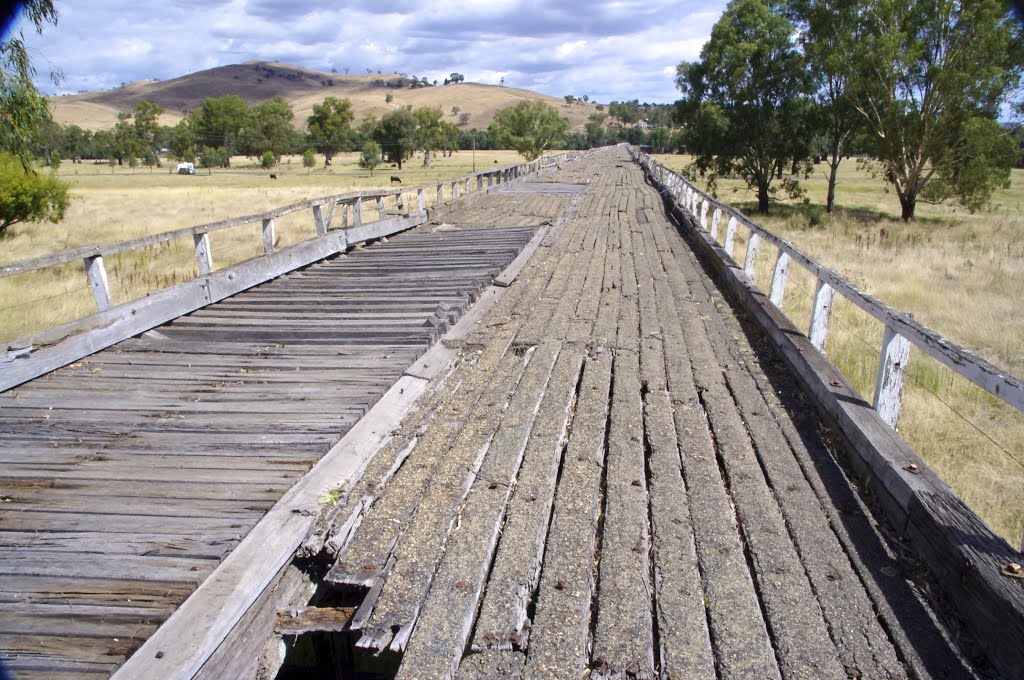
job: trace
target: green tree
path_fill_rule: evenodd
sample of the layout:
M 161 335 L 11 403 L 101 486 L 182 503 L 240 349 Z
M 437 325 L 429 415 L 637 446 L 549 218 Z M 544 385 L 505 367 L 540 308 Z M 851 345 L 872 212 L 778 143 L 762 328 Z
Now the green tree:
M 187 120 L 183 120 L 176 125 L 172 130 L 168 147 L 175 158 L 180 161 L 193 161 L 195 158 L 196 137 L 192 127 Z
M 303 165 L 307 170 L 307 175 L 311 169 L 315 167 L 316 160 L 315 157 L 315 152 L 311 149 L 306 149 L 303 153 L 302 157 Z
M 529 161 L 534 160 L 555 143 L 569 129 L 568 121 L 564 118 L 552 107 L 540 101 L 522 101 L 515 105 L 498 111 L 489 129 L 499 145 L 516 150 Z
M 820 143 L 815 155 L 824 157 L 828 160 L 829 173 L 825 212 L 832 213 L 835 207 L 835 191 L 839 166 L 847 150 L 847 143 L 857 131 L 860 121 L 849 94 L 854 74 L 853 53 L 858 40 L 857 29 L 857 16 L 861 6 L 860 0 L 789 0 L 789 13 L 800 33 L 800 42 L 812 81 L 813 97 L 817 105 L 812 122 Z
M 1012 144 L 1005 129 L 995 123 L 1000 107 L 1020 85 L 1022 68 L 1020 27 L 1002 0 L 875 0 L 870 12 L 860 12 L 858 30 L 861 37 L 850 59 L 857 69 L 850 97 L 866 129 L 870 154 L 876 159 L 886 180 L 891 183 L 900 201 L 903 220 L 914 219 L 917 200 L 957 202 L 973 210 L 986 204 L 995 188 L 1009 184 L 1011 155 L 1003 152 Z
M 316 150 L 325 156 L 325 165 L 330 165 L 334 155 L 350 147 L 354 140 L 354 135 L 351 125 L 354 118 L 350 100 L 333 97 L 328 97 L 320 104 L 314 105 L 312 113 L 307 120 L 307 127 L 309 131 L 310 140 Z
M 20 158 L 10 153 L 0 152 L 0 236 L 4 235 L 8 228 L 15 224 L 26 222 L 47 220 L 56 223 L 62 219 L 70 200 L 67 184 L 58 180 L 54 171 L 44 175 L 25 168 Z
M 418 120 L 412 111 L 411 106 L 406 105 L 382 117 L 374 132 L 374 138 L 379 144 L 386 160 L 397 164 L 398 168 L 402 169 L 403 161 L 409 157 L 417 147 L 417 140 L 416 133 L 418 125 Z
M 294 139 L 292 122 L 294 115 L 291 105 L 280 96 L 251 107 L 246 127 L 242 130 L 240 150 L 246 155 L 256 157 L 269 150 L 278 158 L 292 151 Z
M 264 152 L 260 159 L 261 167 L 265 169 L 269 169 L 278 163 L 278 158 L 273 151 L 267 150 L 269 151 Z
M 448 149 L 452 147 L 458 132 L 455 126 L 444 120 L 444 115 L 441 109 L 436 107 L 419 107 L 412 112 L 417 121 L 416 138 L 416 146 L 424 152 L 424 158 L 423 167 L 429 167 L 432 153 L 438 151 Z
M 218 98 L 207 98 L 199 108 L 189 114 L 190 125 L 198 143 L 208 146 L 222 147 L 226 152 L 224 167 L 230 164 L 230 156 L 236 153 L 241 131 L 248 126 L 251 113 L 250 108 L 242 98 L 236 95 L 226 95 Z
M 158 152 L 159 148 L 157 144 L 160 128 L 158 117 L 164 113 L 163 107 L 156 103 L 145 100 L 141 100 L 135 107 L 133 112 L 134 132 L 138 142 L 139 149 L 143 157 L 160 168 Z
M 17 155 L 25 168 L 29 168 L 35 149 L 37 136 L 42 125 L 52 119 L 46 98 L 40 94 L 33 82 L 36 71 L 31 62 L 22 32 L 8 34 L 7 39 L 0 41 L 0 151 L 7 151 Z M 56 25 L 59 15 L 51 0 L 27 0 L 21 4 L 24 16 L 35 28 L 36 32 L 41 34 L 46 24 Z M 50 75 L 55 84 L 60 80 L 60 73 L 55 72 Z
M 209 169 L 215 167 L 226 167 L 228 160 L 228 151 L 223 147 L 214 148 L 207 146 L 203 147 L 199 155 L 199 163 L 200 167 Z
M 809 155 L 807 139 L 807 103 L 803 96 L 809 90 L 807 70 L 792 41 L 793 26 L 785 17 L 773 12 L 764 0 L 732 0 L 712 30 L 711 37 L 702 49 L 699 62 L 678 64 L 676 83 L 684 98 L 676 103 L 676 121 L 686 125 L 686 145 L 694 157 L 693 168 L 703 176 L 709 176 L 712 188 L 720 175 L 740 175 L 757 193 L 759 211 L 767 212 L 770 197 L 777 192 L 772 181 L 790 166 L 807 163 Z M 787 178 L 782 185 L 790 196 L 799 195 L 799 183 Z
M 374 170 L 381 162 L 381 148 L 375 141 L 368 141 L 363 144 L 361 155 L 358 163 L 359 167 L 369 170 L 372 178 Z

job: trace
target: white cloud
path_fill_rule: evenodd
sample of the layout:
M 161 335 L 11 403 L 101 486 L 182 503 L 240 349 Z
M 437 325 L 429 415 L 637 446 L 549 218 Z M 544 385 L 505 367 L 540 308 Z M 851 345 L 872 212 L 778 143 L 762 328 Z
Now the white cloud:
M 702 0 L 684 5 L 673 0 L 462 0 L 307 0 L 299 5 L 271 0 L 171 0 L 143 5 L 103 0 L 62 0 L 60 25 L 27 37 L 41 71 L 39 86 L 46 88 L 45 72 L 49 63 L 65 72 L 64 91 L 110 88 L 131 80 L 174 77 L 205 68 L 254 60 L 286 60 L 313 69 L 394 70 L 442 79 L 455 70 L 478 82 L 496 83 L 504 76 L 507 85 L 537 90 L 555 96 L 587 94 L 598 101 L 637 99 L 652 102 L 669 102 L 677 97 L 673 83 L 675 63 L 696 58 L 726 0 Z

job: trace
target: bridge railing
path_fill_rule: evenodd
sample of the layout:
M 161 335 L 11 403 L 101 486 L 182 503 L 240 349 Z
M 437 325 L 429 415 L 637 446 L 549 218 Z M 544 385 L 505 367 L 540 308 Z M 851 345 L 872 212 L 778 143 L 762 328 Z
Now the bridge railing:
M 736 296 L 736 301 L 750 313 L 816 406 L 847 444 L 844 459 L 896 534 L 930 572 L 945 601 L 951 603 L 964 626 L 1002 675 L 1019 678 L 1024 662 L 1024 592 L 1020 579 L 1021 553 L 996 534 L 895 432 L 910 344 L 1017 410 L 1022 410 L 1022 382 L 854 287 L 833 271 L 823 267 L 734 208 L 713 199 L 677 174 L 632 147 L 630 152 L 665 198 L 666 206 L 685 228 L 688 239 L 721 276 L 720 283 Z M 835 293 L 876 319 L 884 329 L 873 403 L 865 401 L 823 353 Z M 793 319 L 781 308 L 792 263 L 806 269 L 817 281 L 809 320 Z M 759 259 L 774 263 L 767 294 L 754 281 L 759 250 L 767 246 L 775 251 L 761 254 Z M 732 257 L 738 237 L 746 237 L 746 250 L 742 264 Z
M 768 298 L 781 310 L 790 268 L 793 263 L 804 268 L 816 281 L 813 303 L 809 319 L 803 322 L 810 340 L 816 349 L 823 352 L 828 334 L 834 295 L 837 293 L 881 323 L 884 329 L 876 375 L 873 407 L 890 427 L 895 428 L 898 420 L 909 352 L 912 345 L 1002 401 L 1024 413 L 1024 382 L 920 324 L 908 315 L 895 310 L 849 283 L 834 271 L 819 264 L 792 245 L 764 228 L 738 210 L 709 196 L 680 175 L 634 149 L 634 157 L 669 193 L 678 211 L 722 246 L 726 254 L 733 258 L 738 230 L 744 229 L 747 243 L 742 266 L 747 277 L 753 283 L 760 250 L 765 245 L 774 249 L 774 266 Z
M 425 185 L 347 193 L 301 201 L 266 212 L 198 225 L 104 245 L 88 245 L 40 257 L 0 265 L 0 279 L 65 268 L 55 276 L 76 276 L 66 268 L 81 264 L 80 274 L 91 290 L 96 312 L 50 328 L 37 329 L 20 339 L 3 338 L 5 345 L 0 352 L 0 392 L 86 355 L 240 291 L 342 251 L 354 245 L 402 231 L 427 221 L 427 209 L 523 177 L 580 155 L 572 152 L 543 156 L 531 162 L 499 167 Z M 115 296 L 105 259 L 128 256 L 148 260 L 154 246 L 177 245 L 188 242 L 194 261 L 184 280 L 153 291 L 124 286 Z M 224 250 L 215 251 L 210 235 L 249 225 L 259 225 L 258 238 L 246 251 L 257 256 L 227 256 Z M 291 224 L 304 213 L 311 218 L 312 230 L 307 222 L 297 243 L 280 248 L 279 225 L 285 217 Z M 155 255 L 169 259 L 182 253 L 168 247 Z M 182 268 L 181 257 L 171 265 Z M 223 257 L 224 266 L 216 266 Z

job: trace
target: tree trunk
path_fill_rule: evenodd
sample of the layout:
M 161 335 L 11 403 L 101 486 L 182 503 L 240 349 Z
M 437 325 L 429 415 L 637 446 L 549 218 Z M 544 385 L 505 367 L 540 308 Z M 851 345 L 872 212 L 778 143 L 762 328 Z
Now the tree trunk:
M 833 214 L 835 207 L 835 189 L 837 181 L 838 168 L 842 160 L 842 137 L 838 134 L 834 134 L 830 150 L 829 163 L 830 168 L 827 192 L 826 213 Z
M 425 168 L 430 167 L 430 157 L 431 151 L 429 150 L 425 150 L 424 152 L 424 156 L 423 167 Z
M 768 193 L 769 185 L 767 181 L 758 181 L 758 211 L 761 213 L 767 213 L 769 205 L 769 191 Z
M 901 213 L 901 219 L 906 222 L 914 219 L 916 204 L 916 194 L 912 193 L 905 193 L 899 195 L 902 210 Z

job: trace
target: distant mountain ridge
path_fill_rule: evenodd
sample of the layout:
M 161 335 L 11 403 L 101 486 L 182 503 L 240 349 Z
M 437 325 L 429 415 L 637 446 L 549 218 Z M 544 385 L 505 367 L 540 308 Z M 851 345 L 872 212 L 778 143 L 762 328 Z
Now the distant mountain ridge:
M 303 128 L 313 106 L 328 96 L 351 99 L 357 122 L 367 115 L 380 116 L 403 105 L 440 107 L 454 123 L 464 113 L 470 116 L 464 127 L 484 129 L 497 111 L 525 99 L 540 100 L 553 106 L 570 121 L 572 129 L 581 130 L 596 106 L 579 102 L 568 104 L 562 99 L 517 88 L 468 83 L 397 89 L 382 86 L 382 81 L 397 78 L 397 74 L 347 74 L 322 72 L 277 62 L 251 61 L 240 64 L 218 67 L 162 81 L 135 81 L 110 90 L 50 98 L 55 119 L 62 124 L 73 124 L 92 130 L 111 128 L 117 121 L 117 113 L 131 111 L 140 100 L 158 102 L 166 111 L 161 123 L 172 125 L 181 120 L 187 111 L 197 108 L 205 98 L 236 94 L 251 105 L 280 96 L 293 106 L 296 127 Z M 385 101 L 390 93 L 392 102 Z

